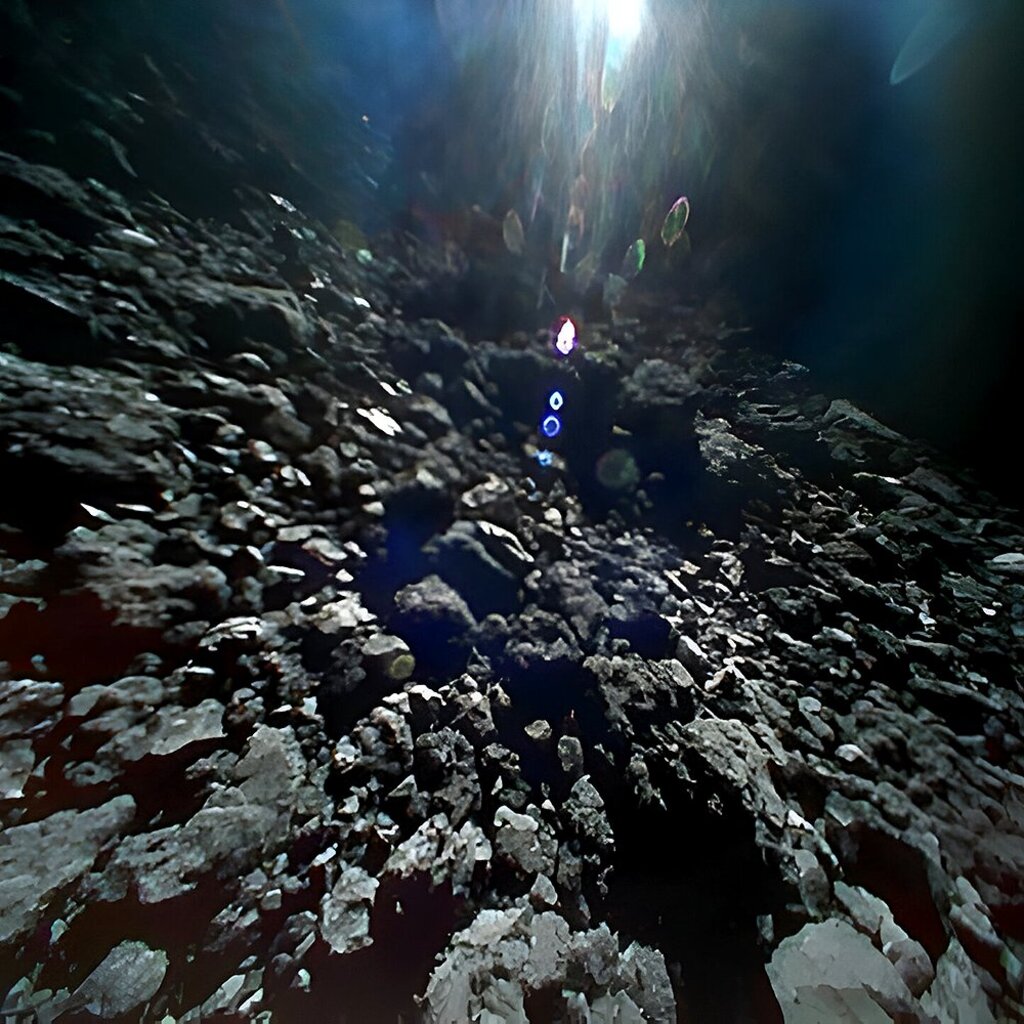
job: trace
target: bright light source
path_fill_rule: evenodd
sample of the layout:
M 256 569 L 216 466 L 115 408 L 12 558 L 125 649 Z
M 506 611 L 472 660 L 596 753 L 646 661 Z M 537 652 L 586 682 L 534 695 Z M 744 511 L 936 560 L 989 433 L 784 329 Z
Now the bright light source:
M 640 33 L 642 21 L 644 0 L 575 0 L 575 9 L 577 17 L 581 22 L 586 18 L 596 21 L 600 19 L 607 19 L 609 31 L 609 42 L 615 47 L 624 49 L 629 47 Z
M 627 46 L 633 42 L 640 33 L 642 17 L 643 0 L 606 0 L 609 24 L 609 31 L 611 39 Z

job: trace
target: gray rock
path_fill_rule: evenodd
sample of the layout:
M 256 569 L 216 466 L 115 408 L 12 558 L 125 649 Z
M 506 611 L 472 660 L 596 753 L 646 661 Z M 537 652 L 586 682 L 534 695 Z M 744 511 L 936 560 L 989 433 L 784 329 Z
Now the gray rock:
M 422 734 L 415 738 L 415 770 L 421 790 L 432 793 L 434 803 L 447 814 L 453 825 L 460 823 L 472 811 L 479 807 L 481 800 L 480 785 L 476 767 L 474 750 L 469 740 L 459 732 L 447 727 Z
M 856 928 L 873 939 L 879 935 L 883 922 L 891 918 L 891 911 L 885 902 L 859 886 L 851 886 L 841 880 L 834 883 L 834 892 L 837 899 L 850 915 Z
M 145 708 L 121 706 L 88 723 L 88 731 L 113 733 L 112 738 L 97 750 L 92 760 L 68 767 L 65 772 L 66 777 L 77 785 L 92 785 L 112 780 L 131 762 L 150 756 L 162 757 L 172 755 L 193 745 L 207 743 L 224 737 L 222 723 L 225 707 L 217 700 L 210 698 L 192 709 L 170 704 L 146 715 Z
M 480 516 L 509 528 L 515 526 L 518 516 L 515 501 L 514 490 L 511 484 L 491 472 L 486 479 L 463 493 L 460 500 L 460 506 L 473 516 Z
M 419 873 L 430 878 L 436 886 L 449 879 L 456 894 L 467 893 L 478 866 L 486 864 L 492 857 L 492 846 L 482 831 L 470 822 L 466 821 L 458 831 L 452 830 L 446 815 L 437 814 L 422 823 L 415 833 L 397 847 L 385 863 L 383 874 L 392 874 L 402 879 Z
M 700 391 L 700 386 L 685 367 L 659 359 L 644 359 L 636 368 L 631 376 L 623 384 L 623 403 L 626 409 L 654 409 L 679 407 Z
M 789 483 L 793 478 L 789 472 L 781 468 L 764 449 L 737 436 L 728 422 L 721 418 L 707 418 L 699 412 L 695 420 L 695 429 L 702 458 L 710 476 L 725 485 L 730 493 L 744 492 L 746 497 L 769 497 L 780 484 Z
M 528 556 L 514 536 L 490 524 L 458 520 L 440 537 L 430 543 L 426 549 L 438 574 L 463 595 L 476 617 L 481 618 L 490 613 L 505 614 L 517 609 L 520 580 L 529 570 Z M 521 559 L 514 551 L 526 557 Z
M 438 576 L 433 575 L 403 588 L 395 596 L 395 609 L 390 621 L 390 629 L 407 642 L 417 662 L 431 671 L 447 672 L 457 670 L 465 665 L 467 635 L 476 625 L 476 620 L 462 596 Z
M 953 938 L 944 954 L 938 958 L 935 970 L 935 980 L 930 988 L 921 998 L 921 1007 L 923 1012 L 940 1021 L 970 1022 L 970 1024 L 996 1024 L 999 1019 L 994 1013 L 977 969 L 957 940 Z
M 97 596 L 104 607 L 116 613 L 119 624 L 145 628 L 167 628 L 172 622 L 199 619 L 198 604 L 205 610 L 224 607 L 231 593 L 224 572 L 204 561 L 198 552 L 191 553 L 188 567 L 161 562 L 156 554 L 157 546 L 165 539 L 158 528 L 138 520 L 103 525 L 95 531 L 80 527 L 72 531 L 58 550 L 61 559 L 75 563 L 85 588 Z
M 676 1018 L 676 1003 L 664 956 L 660 951 L 632 942 L 620 957 L 617 979 L 618 985 L 629 994 L 643 1012 L 645 1021 L 671 1024 Z
M 299 467 L 307 474 L 314 486 L 326 499 L 333 500 L 340 496 L 343 477 L 343 465 L 338 453 L 332 448 L 326 445 L 320 445 L 311 452 L 300 457 L 298 461 Z
M 506 858 L 526 875 L 539 874 L 546 876 L 553 873 L 557 851 L 557 841 L 550 828 L 544 822 L 538 809 L 531 805 L 526 814 L 520 814 L 505 806 L 500 806 L 495 813 L 494 824 L 494 843 L 495 853 Z
M 22 736 L 29 736 L 36 732 L 46 730 L 56 719 L 54 712 L 62 705 L 64 698 L 64 687 L 59 683 L 24 679 L 0 681 L 0 739 Z
M 370 915 L 379 881 L 357 866 L 344 870 L 330 893 L 324 896 L 321 906 L 321 935 L 336 953 L 346 953 L 366 947 L 372 943 L 369 933 Z
M 524 727 L 524 731 L 529 738 L 535 742 L 542 744 L 548 743 L 552 739 L 553 733 L 551 725 L 546 721 L 542 719 L 538 719 Z
M 223 880 L 234 878 L 288 841 L 288 829 L 293 819 L 301 821 L 318 812 L 322 798 L 305 777 L 306 763 L 291 728 L 276 729 L 263 725 L 252 735 L 246 755 L 233 770 L 236 785 L 214 791 L 201 810 L 184 824 L 128 837 L 117 848 L 97 885 L 97 895 L 104 900 L 123 899 L 129 884 L 135 885 L 142 903 L 157 903 L 192 890 L 200 879 L 212 874 Z
M 395 600 L 396 612 L 401 620 L 417 627 L 436 628 L 452 633 L 462 632 L 475 626 L 475 620 L 463 598 L 439 577 L 435 575 L 405 587 L 396 594 Z
M 1024 552 L 1013 552 L 998 555 L 988 561 L 988 565 L 993 571 L 1005 575 L 1013 576 L 1024 575 Z
M 79 811 L 61 811 L 39 821 L 7 828 L 0 835 L 0 942 L 7 942 L 33 928 L 46 909 L 50 898 L 89 870 L 99 853 L 126 830 L 135 815 L 135 801 L 127 795 L 116 797 L 100 807 Z
M 606 924 L 602 924 L 585 932 L 574 932 L 570 939 L 568 950 L 568 962 L 595 986 L 603 989 L 611 985 L 619 966 L 619 955 L 618 941 Z
M 626 992 L 620 991 L 613 995 L 606 993 L 594 999 L 590 1006 L 590 1014 L 591 1024 L 644 1024 L 649 1020 Z
M 589 776 L 583 776 L 574 783 L 564 806 L 566 816 L 577 835 L 588 840 L 596 845 L 606 854 L 614 847 L 615 841 L 611 826 L 604 808 L 604 800 L 591 782 Z
M 769 977 L 787 1024 L 818 1024 L 825 1020 L 839 1024 L 884 1024 L 898 1014 L 906 1014 L 911 1019 L 918 1019 L 917 1005 L 912 994 L 892 964 L 869 940 L 843 921 L 833 919 L 822 923 L 806 925 L 795 935 L 784 940 L 776 950 L 767 969 Z
M 0 800 L 16 799 L 23 796 L 23 789 L 35 765 L 35 758 L 31 739 L 17 739 L 0 743 Z
M 321 632 L 328 635 L 335 635 L 356 629 L 359 625 L 375 621 L 375 616 L 362 605 L 359 595 L 354 593 L 342 594 L 338 599 L 323 606 L 313 619 L 314 626 Z
M 112 370 L 76 366 L 63 368 L 34 363 L 7 354 L 0 377 L 0 402 L 3 406 L 10 463 L 6 486 L 32 488 L 40 473 L 59 474 L 85 495 L 98 488 L 108 494 L 118 494 L 121 501 L 144 500 L 175 484 L 179 478 L 173 462 L 166 453 L 180 433 L 168 407 L 145 399 L 146 390 L 138 379 Z
M 261 420 L 254 425 L 255 432 L 279 450 L 293 454 L 300 454 L 310 449 L 312 438 L 312 429 L 299 419 L 294 406 L 287 396 L 279 388 L 266 384 L 258 384 L 253 390 L 253 397 L 259 400 L 265 410 Z
M 572 779 L 577 779 L 584 773 L 584 756 L 582 744 L 577 737 L 570 735 L 563 735 L 558 739 L 557 751 L 562 770 Z
M 103 960 L 87 977 L 72 995 L 71 1000 L 74 1004 L 83 1006 L 96 1016 L 106 1019 L 115 1019 L 149 1002 L 161 987 L 168 967 L 168 958 L 164 950 L 152 950 L 143 942 L 130 940 L 121 943 L 109 952 Z
M 781 829 L 786 820 L 786 808 L 779 796 L 768 768 L 769 758 L 746 725 L 736 720 L 703 719 L 688 723 L 681 732 L 683 744 L 697 760 L 716 780 L 715 785 L 721 787 L 736 795 L 753 814 L 759 831 L 764 834 L 766 828 Z
M 547 567 L 538 582 L 540 600 L 546 609 L 560 611 L 582 639 L 589 639 L 608 616 L 608 605 L 595 587 L 593 579 L 584 566 L 568 560 L 561 560 Z
M 697 700 L 697 687 L 688 670 L 676 659 L 649 661 L 630 653 L 627 657 L 616 656 L 611 658 L 598 655 L 587 658 L 583 665 L 595 678 L 606 707 L 606 714 L 610 722 L 628 734 L 657 725 L 667 716 L 684 720 L 691 717 Z
M 86 686 L 73 696 L 67 703 L 67 715 L 76 718 L 89 718 L 88 731 L 99 733 L 112 733 L 123 727 L 126 721 L 133 725 L 141 716 L 147 715 L 172 692 L 165 682 L 156 678 L 144 676 L 129 676 L 107 685 Z M 113 716 L 108 724 L 107 715 Z
M 531 905 L 538 911 L 557 905 L 558 901 L 557 891 L 547 875 L 538 874 L 529 893 Z
M 916 997 L 920 998 L 931 985 L 935 978 L 935 969 L 926 951 L 920 943 L 907 937 L 903 937 L 884 943 L 883 953 L 893 964 L 910 991 Z
M 378 633 L 363 644 L 362 651 L 364 662 L 395 681 L 401 682 L 410 677 L 415 669 L 415 661 L 406 643 L 401 639 L 385 633 Z
M 572 932 L 567 922 L 553 911 L 534 914 L 527 908 L 515 907 L 503 910 L 482 909 L 468 927 L 454 934 L 441 962 L 432 973 L 425 995 L 426 1020 L 432 1024 L 447 1024 L 478 1019 L 497 1024 L 502 1021 L 527 1022 L 524 1008 L 530 992 L 561 992 L 561 1019 L 571 1020 L 576 1006 L 582 1006 L 585 1020 L 670 1024 L 676 1020 L 676 1006 L 661 956 L 636 944 L 620 955 L 617 939 L 605 926 L 588 932 Z

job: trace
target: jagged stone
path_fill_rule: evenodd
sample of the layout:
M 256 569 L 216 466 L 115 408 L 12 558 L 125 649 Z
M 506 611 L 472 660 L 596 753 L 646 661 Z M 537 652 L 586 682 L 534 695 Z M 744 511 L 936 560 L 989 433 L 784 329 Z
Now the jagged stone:
M 768 972 L 787 1024 L 825 1020 L 882 1024 L 900 1014 L 917 1016 L 913 996 L 892 964 L 863 936 L 846 923 L 834 919 L 820 924 L 805 925 L 798 934 L 783 941 L 773 955 Z
M 379 882 L 360 868 L 355 867 L 344 870 L 331 891 L 322 901 L 320 930 L 324 939 L 336 953 L 346 953 L 363 948 L 372 942 L 369 933 L 370 915 Z
M 228 880 L 287 841 L 287 830 L 292 820 L 309 819 L 319 808 L 321 799 L 305 777 L 306 764 L 291 729 L 276 729 L 263 725 L 253 735 L 246 754 L 233 770 L 235 784 L 212 793 L 201 810 L 184 824 L 127 837 L 110 860 L 96 886 L 96 895 L 105 900 L 123 899 L 129 884 L 134 886 L 142 903 L 158 903 L 194 889 L 201 878 L 211 875 Z
M 480 829 L 466 821 L 457 832 L 453 832 L 445 814 L 437 814 L 424 822 L 411 837 L 398 846 L 388 859 L 384 867 L 384 875 L 392 874 L 402 878 L 415 874 L 430 876 L 435 886 L 449 879 L 456 894 L 466 892 L 478 866 L 489 861 L 492 855 L 492 846 Z
M 61 683 L 24 679 L 20 680 L 8 680 L 0 682 L 0 737 L 4 739 L 21 736 L 29 736 L 36 732 L 43 731 L 54 723 L 57 717 L 53 714 L 64 701 L 64 689 Z
M 459 521 L 452 525 L 446 533 L 429 544 L 427 550 L 439 575 L 465 597 L 475 616 L 480 619 L 490 613 L 507 613 L 517 609 L 520 578 L 526 574 L 529 558 L 513 534 L 511 543 L 487 543 L 499 528 L 480 522 Z M 502 552 L 517 551 L 526 558 L 502 556 Z M 491 526 L 490 534 L 484 527 Z
M 39 821 L 7 828 L 0 836 L 0 941 L 7 942 L 22 935 L 33 927 L 46 910 L 50 898 L 88 871 L 102 849 L 120 838 L 132 821 L 136 807 L 132 797 L 119 796 L 96 808 L 77 811 L 61 811 Z
M 545 823 L 538 809 L 531 806 L 526 814 L 520 814 L 502 805 L 495 813 L 494 824 L 495 832 L 494 843 L 495 853 L 506 857 L 526 875 L 537 873 L 548 875 L 554 872 L 557 842 L 549 827 Z
M 86 978 L 71 996 L 72 1003 L 85 1007 L 92 1015 L 105 1019 L 115 1019 L 150 1001 L 162 985 L 168 966 L 168 958 L 164 950 L 153 950 L 141 941 L 125 941 L 116 946 Z

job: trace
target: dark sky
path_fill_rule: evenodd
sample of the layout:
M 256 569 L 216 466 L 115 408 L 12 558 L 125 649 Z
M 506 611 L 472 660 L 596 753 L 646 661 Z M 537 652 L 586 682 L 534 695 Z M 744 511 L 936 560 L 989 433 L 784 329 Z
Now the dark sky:
M 926 434 L 966 464 L 978 467 L 995 485 L 1020 497 L 1023 493 L 1003 450 L 1022 437 L 1016 398 L 1023 367 L 1020 351 L 1024 290 L 1021 285 L 1024 214 L 1021 187 L 1024 176 L 1024 64 L 1020 58 L 1024 36 L 1020 5 L 1000 5 L 916 76 L 893 88 L 882 82 L 852 100 L 863 107 L 862 138 L 856 176 L 839 195 L 839 215 L 821 267 L 821 286 L 810 314 L 792 331 L 798 357 L 909 431 Z

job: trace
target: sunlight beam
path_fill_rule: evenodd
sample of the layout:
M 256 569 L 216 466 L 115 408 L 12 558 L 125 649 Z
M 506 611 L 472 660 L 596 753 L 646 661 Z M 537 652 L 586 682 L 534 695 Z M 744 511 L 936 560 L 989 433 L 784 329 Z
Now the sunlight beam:
M 643 0 L 603 0 L 606 4 L 609 24 L 609 31 L 611 39 L 625 47 L 630 46 L 640 34 L 643 14 Z
M 628 49 L 639 35 L 642 25 L 644 0 L 575 0 L 575 10 L 578 21 L 607 19 L 610 45 L 617 48 Z

